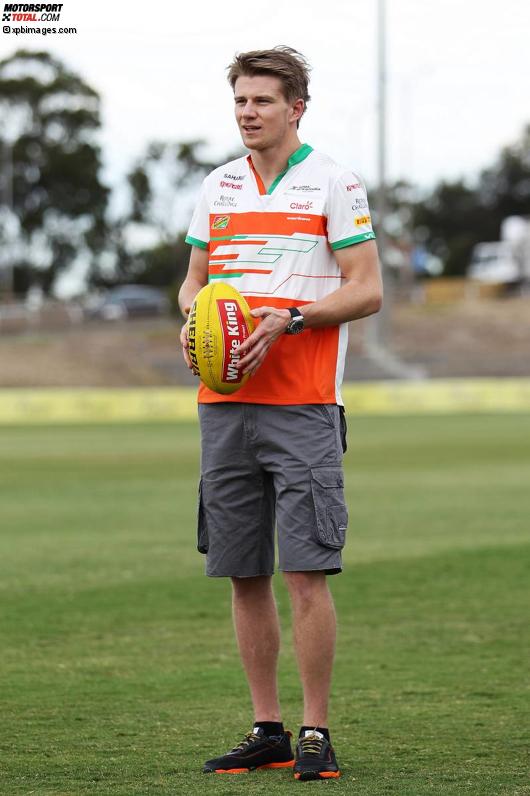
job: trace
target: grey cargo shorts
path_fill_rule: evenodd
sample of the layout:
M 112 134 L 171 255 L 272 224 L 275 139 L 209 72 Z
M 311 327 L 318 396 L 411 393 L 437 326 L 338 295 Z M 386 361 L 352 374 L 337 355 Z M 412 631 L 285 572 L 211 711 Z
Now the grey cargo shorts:
M 213 577 L 248 577 L 273 574 L 275 557 L 274 536 L 276 524 L 278 533 L 279 569 L 285 571 L 324 571 L 328 574 L 336 574 L 342 570 L 341 551 L 344 545 L 348 516 L 344 499 L 342 461 L 346 433 L 344 415 L 340 407 L 330 404 L 290 405 L 286 406 L 225 402 L 199 405 L 202 446 L 198 515 L 198 551 L 206 554 L 206 574 Z

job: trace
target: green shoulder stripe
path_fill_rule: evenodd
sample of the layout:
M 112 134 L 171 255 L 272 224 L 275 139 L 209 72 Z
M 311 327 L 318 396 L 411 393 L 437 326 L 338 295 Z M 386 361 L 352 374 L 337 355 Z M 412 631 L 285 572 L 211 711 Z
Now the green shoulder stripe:
M 362 242 L 369 240 L 375 239 L 375 234 L 372 230 L 371 232 L 364 233 L 332 243 L 331 246 L 332 250 L 336 250 L 344 248 Z
M 192 237 L 188 235 L 185 239 L 185 242 L 190 245 L 195 246 L 204 250 L 208 250 L 208 243 L 202 241 L 198 239 Z

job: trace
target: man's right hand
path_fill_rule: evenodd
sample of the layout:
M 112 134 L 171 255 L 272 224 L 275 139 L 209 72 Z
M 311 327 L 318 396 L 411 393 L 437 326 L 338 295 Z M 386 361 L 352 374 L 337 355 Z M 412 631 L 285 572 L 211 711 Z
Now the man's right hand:
M 187 366 L 195 375 L 199 375 L 198 374 L 191 361 L 189 357 L 189 353 L 188 351 L 189 347 L 188 332 L 188 321 L 182 326 L 180 336 L 180 340 L 182 347 L 183 356 Z
M 193 246 L 187 275 L 179 291 L 179 305 L 186 322 L 181 329 L 180 340 L 182 346 L 183 356 L 187 366 L 195 375 L 199 375 L 192 363 L 189 356 L 188 327 L 189 322 L 188 317 L 195 297 L 202 287 L 208 283 L 208 274 L 209 252 L 200 248 Z

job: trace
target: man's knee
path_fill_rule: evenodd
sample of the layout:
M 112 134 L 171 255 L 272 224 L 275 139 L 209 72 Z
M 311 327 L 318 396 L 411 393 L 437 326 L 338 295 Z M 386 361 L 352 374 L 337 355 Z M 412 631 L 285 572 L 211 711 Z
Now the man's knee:
M 318 571 L 311 571 L 307 572 L 284 572 L 283 576 L 290 594 L 291 600 L 304 603 L 310 603 L 317 599 L 321 598 L 323 593 L 328 593 L 328 587 L 325 573 Z
M 237 598 L 250 598 L 254 597 L 258 598 L 267 595 L 271 590 L 272 577 L 268 576 L 256 576 L 254 577 L 231 577 L 234 596 Z

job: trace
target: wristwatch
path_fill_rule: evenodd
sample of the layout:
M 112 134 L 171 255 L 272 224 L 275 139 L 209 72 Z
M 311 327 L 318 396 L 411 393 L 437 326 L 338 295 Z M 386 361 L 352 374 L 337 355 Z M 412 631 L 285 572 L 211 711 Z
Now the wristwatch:
M 286 328 L 285 331 L 286 334 L 293 335 L 298 334 L 302 332 L 304 328 L 304 318 L 299 309 L 295 307 L 292 307 L 287 309 L 291 315 L 291 319 Z

